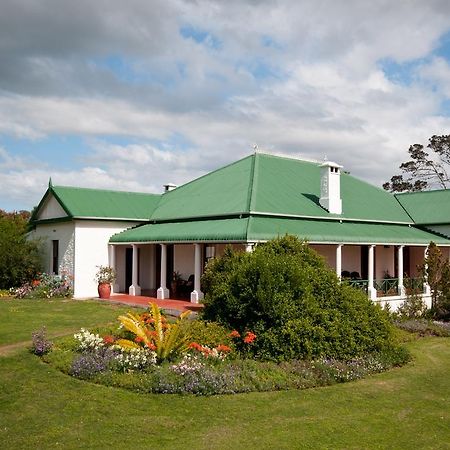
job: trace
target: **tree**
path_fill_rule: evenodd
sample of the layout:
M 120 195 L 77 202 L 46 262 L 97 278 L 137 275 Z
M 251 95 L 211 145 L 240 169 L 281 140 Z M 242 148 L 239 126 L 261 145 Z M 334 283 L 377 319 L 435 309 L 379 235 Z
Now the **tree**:
M 390 347 L 392 329 L 386 314 L 363 293 L 339 281 L 334 271 L 327 267 L 325 261 L 305 243 L 292 236 L 286 236 L 257 246 L 253 253 L 237 252 L 228 247 L 223 256 L 208 263 L 202 282 L 205 293 L 203 316 L 206 320 L 218 322 L 243 334 L 251 330 L 257 337 L 251 349 L 258 359 L 286 360 L 327 356 L 343 360 Z
M 450 262 L 443 256 L 441 251 L 434 242 L 430 242 L 425 260 L 423 265 L 420 269 L 430 287 L 432 303 L 431 308 L 433 316 L 437 319 L 446 319 L 450 318 Z
M 0 210 L 0 289 L 6 289 L 18 286 L 34 278 L 41 269 L 41 255 L 39 242 L 27 239 L 26 235 L 29 215 L 29 212 L 23 211 L 10 213 Z
M 383 184 L 383 188 L 391 192 L 407 192 L 422 191 L 431 188 L 438 188 L 447 189 L 450 184 L 449 172 L 450 168 L 450 135 L 433 135 L 429 140 L 427 148 L 431 150 L 431 153 L 424 150 L 424 146 L 420 144 L 414 144 L 410 146 L 408 152 L 412 159 L 403 163 L 399 166 L 402 172 L 401 174 L 392 176 L 390 181 Z

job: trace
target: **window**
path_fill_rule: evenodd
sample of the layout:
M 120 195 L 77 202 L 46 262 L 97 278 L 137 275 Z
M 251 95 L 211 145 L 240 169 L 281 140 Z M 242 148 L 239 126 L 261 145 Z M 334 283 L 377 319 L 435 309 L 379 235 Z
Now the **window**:
M 53 240 L 52 243 L 52 273 L 56 274 L 57 276 L 58 272 L 58 268 L 59 250 L 59 240 Z

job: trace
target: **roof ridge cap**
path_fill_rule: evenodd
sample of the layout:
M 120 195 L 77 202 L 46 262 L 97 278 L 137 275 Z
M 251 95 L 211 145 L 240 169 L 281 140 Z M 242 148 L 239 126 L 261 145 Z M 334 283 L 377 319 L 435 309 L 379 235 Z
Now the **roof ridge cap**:
M 321 161 L 313 159 L 308 159 L 305 157 L 299 157 L 291 156 L 280 154 L 271 153 L 258 150 L 257 154 L 263 156 L 280 159 L 291 160 L 304 163 L 309 163 L 313 165 L 318 165 L 322 163 L 324 161 Z
M 51 185 L 52 189 L 64 188 L 80 190 L 100 191 L 104 192 L 123 193 L 134 194 L 147 195 L 156 196 L 160 197 L 163 194 L 158 194 L 154 193 L 138 191 L 127 191 L 112 189 L 95 188 L 85 187 L 76 186 L 60 185 Z
M 166 192 L 160 195 L 162 195 L 167 196 L 178 191 L 191 184 L 208 176 L 216 173 L 222 170 L 237 164 L 245 160 L 254 156 L 253 152 L 252 154 L 246 156 L 242 158 L 227 164 L 204 174 L 185 183 L 170 191 Z
M 394 193 L 394 196 L 411 195 L 423 194 L 434 193 L 439 192 L 450 191 L 450 188 L 444 188 L 440 189 L 435 189 L 420 191 L 404 192 Z
M 252 210 L 253 202 L 254 198 L 255 186 L 257 179 L 256 168 L 257 170 L 258 155 L 256 152 L 253 156 L 249 182 L 248 197 L 247 208 L 249 212 Z

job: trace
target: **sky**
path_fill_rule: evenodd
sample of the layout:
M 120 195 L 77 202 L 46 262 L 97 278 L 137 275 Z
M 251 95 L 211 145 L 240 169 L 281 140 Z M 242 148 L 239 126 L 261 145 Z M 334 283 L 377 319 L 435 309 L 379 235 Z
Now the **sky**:
M 74 0 L 0 0 L 0 208 L 8 211 L 33 208 L 44 194 L 50 176 L 54 185 L 61 185 L 160 193 L 163 184 L 172 183 L 179 185 L 252 153 L 256 144 L 259 151 L 321 161 L 325 158 L 341 163 L 351 174 L 379 186 L 397 172 L 399 164 L 407 159 L 407 150 L 412 143 L 426 143 L 433 134 L 450 134 L 450 0 L 441 0 L 181 0 Z

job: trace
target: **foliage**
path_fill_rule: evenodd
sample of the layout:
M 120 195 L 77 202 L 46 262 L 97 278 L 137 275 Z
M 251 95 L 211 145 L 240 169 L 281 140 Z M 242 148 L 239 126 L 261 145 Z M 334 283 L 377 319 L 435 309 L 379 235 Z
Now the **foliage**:
M 434 186 L 445 189 L 449 186 L 450 181 L 448 171 L 450 164 L 450 135 L 433 135 L 429 140 L 427 148 L 433 151 L 431 155 L 424 150 L 424 146 L 420 144 L 411 145 L 408 152 L 412 159 L 401 164 L 400 168 L 402 172 L 400 175 L 394 175 L 389 182 L 383 184 L 384 189 L 392 192 L 419 191 L 425 190 Z
M 230 331 L 225 327 L 215 322 L 208 322 L 201 320 L 191 320 L 185 322 L 186 332 L 192 342 L 201 342 L 203 346 L 216 347 L 220 345 L 225 345 L 229 347 L 234 347 L 233 339 L 230 335 Z
M 334 272 L 327 267 L 323 259 L 306 244 L 291 235 L 257 246 L 253 253 L 235 252 L 229 247 L 222 256 L 209 263 L 202 281 L 206 293 L 203 318 L 216 321 L 242 334 L 251 329 L 258 336 L 253 345 L 252 353 L 262 359 L 286 360 L 302 358 L 332 357 L 339 359 L 346 359 L 381 350 L 392 345 L 392 328 L 387 315 L 361 292 L 339 282 Z
M 49 341 L 46 336 L 46 330 L 43 326 L 41 329 L 32 333 L 32 344 L 31 349 L 32 353 L 37 354 L 35 355 L 41 356 L 49 352 L 53 346 L 52 342 Z
M 335 385 L 328 388 L 213 397 L 146 395 L 147 380 L 152 373 L 141 372 L 125 373 L 115 372 L 98 375 L 102 383 L 120 388 L 103 388 L 89 382 L 79 382 L 58 372 L 57 363 L 67 356 L 66 348 L 72 348 L 76 342 L 71 335 L 62 351 L 48 353 L 44 358 L 50 364 L 42 364 L 22 347 L 17 347 L 6 356 L 0 358 L 1 409 L 2 439 L 11 449 L 28 448 L 44 449 L 55 447 L 55 436 L 61 448 L 148 448 L 149 433 L 123 431 L 151 428 L 152 439 L 161 449 L 218 447 L 251 448 L 257 443 L 261 448 L 291 448 L 296 441 L 306 448 L 443 448 L 443 436 L 447 436 L 450 359 L 450 340 L 446 338 L 413 339 L 406 344 L 413 354 L 414 363 L 358 382 Z M 32 331 L 45 323 L 50 334 L 71 334 L 80 327 L 114 321 L 124 306 L 97 301 L 47 300 L 0 300 L 0 346 L 27 341 Z M 386 417 L 395 417 L 396 425 L 388 433 L 383 425 Z M 310 378 L 306 372 L 302 386 L 307 387 Z M 62 347 L 59 338 L 54 347 Z M 100 419 L 107 418 L 108 426 Z M 279 380 L 273 376 L 274 384 Z
M 408 320 L 400 320 L 395 322 L 395 325 L 399 328 L 408 332 L 417 334 L 420 336 L 431 336 L 450 337 L 450 323 L 432 321 L 424 319 L 410 319 Z
M 402 320 L 406 320 L 410 319 L 419 318 L 424 315 L 427 309 L 426 303 L 422 299 L 421 295 L 412 293 L 412 294 L 407 296 L 406 300 L 400 305 L 394 313 L 392 313 L 395 318 Z
M 98 270 L 95 276 L 95 281 L 99 284 L 108 283 L 112 283 L 115 281 L 116 277 L 116 273 L 114 269 L 112 267 L 108 266 L 100 266 L 102 265 L 98 266 Z
M 432 301 L 431 312 L 434 318 L 449 320 L 450 318 L 450 264 L 448 259 L 444 258 L 441 251 L 434 242 L 430 242 L 426 256 L 424 260 L 424 264 L 420 267 L 422 273 L 430 287 Z
M 59 275 L 47 274 L 45 273 L 39 274 L 30 282 L 24 284 L 18 288 L 13 288 L 10 292 L 17 298 L 42 298 L 65 297 L 71 297 L 73 294 L 73 277 L 65 272 L 64 271 Z
M 97 374 L 109 371 L 117 371 L 128 372 L 138 370 L 142 370 L 156 363 L 156 357 L 155 353 L 141 348 L 125 349 L 116 346 L 110 347 L 103 346 L 93 350 L 84 351 L 73 359 L 69 372 L 73 376 L 86 379 L 91 378 Z
M 206 357 L 200 354 L 185 354 L 182 358 L 170 363 L 166 362 L 160 365 L 145 362 L 136 364 L 121 371 L 126 372 L 126 376 L 118 376 L 117 348 L 104 346 L 93 350 L 86 350 L 76 356 L 67 372 L 79 378 L 92 380 L 98 383 L 142 392 L 157 393 L 209 395 L 278 390 L 311 388 L 360 379 L 372 374 L 384 371 L 392 367 L 402 365 L 411 359 L 408 351 L 386 351 L 365 355 L 345 361 L 328 358 L 321 358 L 311 361 L 302 361 L 296 360 L 279 363 L 271 362 L 260 362 L 249 359 L 226 359 Z M 68 346 L 57 344 L 51 354 L 46 356 L 46 360 L 66 370 L 66 363 L 61 364 L 68 352 Z M 144 353 L 145 349 L 134 349 Z
M 92 352 L 84 353 L 75 358 L 71 367 L 70 372 L 73 376 L 86 379 L 90 378 L 99 373 L 106 371 L 113 364 L 114 352 L 110 349 L 103 349 L 105 350 Z
M 189 338 L 182 323 L 187 319 L 191 311 L 184 311 L 175 323 L 168 323 L 155 303 L 150 303 L 150 313 L 144 318 L 136 314 L 129 313 L 125 316 L 123 315 L 118 318 L 124 328 L 132 333 L 136 336 L 134 340 L 122 339 L 117 341 L 117 344 L 125 348 L 137 348 L 141 345 L 155 351 L 159 362 L 168 359 L 172 359 L 180 354 L 187 352 L 189 347 Z
M 74 339 L 79 343 L 75 350 L 82 353 L 73 359 L 69 373 L 80 378 L 90 378 L 99 373 L 112 370 L 126 371 L 141 370 L 147 368 L 148 366 L 156 363 L 156 353 L 148 348 L 125 348 L 118 345 L 116 340 L 111 336 L 100 337 L 98 333 L 94 334 L 83 328 L 78 333 L 74 334 Z M 66 346 L 65 351 L 69 350 Z
M 39 241 L 26 239 L 28 214 L 26 212 L 10 213 L 0 210 L 0 289 L 7 289 L 21 285 L 32 280 L 42 268 L 40 245 Z

